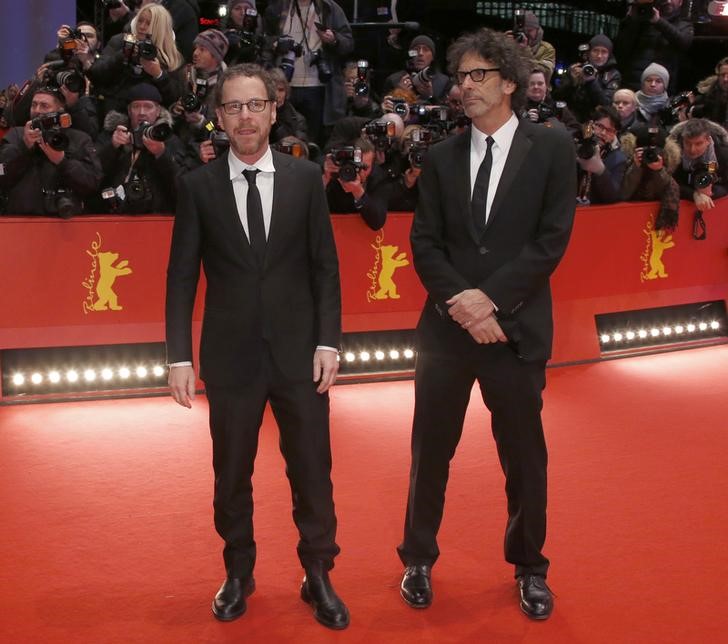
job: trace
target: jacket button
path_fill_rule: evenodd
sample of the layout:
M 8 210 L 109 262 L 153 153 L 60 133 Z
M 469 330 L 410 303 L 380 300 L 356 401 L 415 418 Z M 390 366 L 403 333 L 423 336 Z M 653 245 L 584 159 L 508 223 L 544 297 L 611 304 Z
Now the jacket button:
M 478 248 L 478 250 L 479 254 L 484 255 L 488 252 L 488 249 L 482 246 Z

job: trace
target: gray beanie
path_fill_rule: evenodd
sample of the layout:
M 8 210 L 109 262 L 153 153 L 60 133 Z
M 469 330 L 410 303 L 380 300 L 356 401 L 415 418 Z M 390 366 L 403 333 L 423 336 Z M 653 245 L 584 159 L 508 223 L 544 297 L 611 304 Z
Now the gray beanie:
M 419 45 L 423 45 L 429 48 L 432 52 L 434 57 L 436 50 L 434 42 L 430 37 L 425 35 L 417 35 L 411 42 L 409 48 L 412 49 Z
M 536 28 L 536 29 L 540 27 L 540 23 L 538 18 L 533 11 L 526 11 L 525 15 L 524 24 L 525 28 Z
M 613 52 L 613 44 L 611 40 L 606 35 L 602 34 L 598 34 L 593 37 L 589 42 L 590 49 L 599 46 L 603 47 L 609 50 L 610 54 Z
M 255 0 L 229 0 L 227 9 L 229 14 L 233 8 L 240 4 L 245 4 L 250 6 L 248 7 L 255 9 L 256 7 Z
M 669 84 L 669 80 L 670 76 L 668 70 L 663 66 L 657 63 L 653 62 L 644 69 L 641 76 L 641 83 L 644 83 L 645 79 L 649 76 L 657 76 L 661 78 L 666 88 Z
M 225 35 L 220 31 L 216 29 L 209 29 L 198 34 L 193 43 L 194 45 L 203 47 L 209 51 L 219 64 L 223 61 L 227 52 L 229 47 L 229 43 Z

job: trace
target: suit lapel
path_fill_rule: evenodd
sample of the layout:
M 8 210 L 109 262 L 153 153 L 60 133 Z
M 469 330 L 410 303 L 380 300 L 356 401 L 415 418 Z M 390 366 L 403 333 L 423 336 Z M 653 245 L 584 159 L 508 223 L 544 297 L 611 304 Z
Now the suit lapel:
M 255 263 L 251 247 L 240 218 L 230 175 L 230 169 L 226 154 L 213 173 L 213 181 L 211 186 L 211 191 L 216 200 L 212 202 L 216 204 L 216 210 L 228 231 L 230 240 L 239 240 L 235 243 L 247 261 Z
M 453 163 L 455 181 L 454 194 L 459 195 L 458 211 L 463 214 L 466 220 L 465 224 L 472 239 L 477 243 L 478 237 L 473 218 L 471 204 L 470 150 L 471 140 L 471 131 L 469 127 L 460 137 L 453 149 L 454 156 Z
M 494 199 L 486 225 L 486 230 L 498 215 L 504 202 L 507 193 L 511 185 L 518 173 L 531 148 L 532 144 L 530 137 L 526 134 L 524 124 L 520 122 L 514 136 L 505 165 L 503 172 L 500 178 Z
M 294 173 L 291 168 L 291 156 L 273 150 L 273 164 L 275 169 L 271 219 L 266 249 L 265 262 L 267 263 L 275 249 L 285 230 L 285 214 L 291 212 L 292 202 L 295 197 Z

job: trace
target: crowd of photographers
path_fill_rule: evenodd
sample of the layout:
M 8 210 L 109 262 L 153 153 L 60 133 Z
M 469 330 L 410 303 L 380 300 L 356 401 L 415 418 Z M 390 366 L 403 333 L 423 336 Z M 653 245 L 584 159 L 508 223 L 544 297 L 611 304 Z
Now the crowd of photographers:
M 417 181 L 429 147 L 468 128 L 457 83 L 440 70 L 436 37 L 390 29 L 388 62 L 399 61 L 400 68 L 386 76 L 376 67 L 381 61 L 363 59 L 343 9 L 333 0 L 270 0 L 260 15 L 254 0 L 230 0 L 220 28 L 197 31 L 197 18 L 184 0 L 100 0 L 108 11 L 103 44 L 91 23 L 59 27 L 57 48 L 48 53 L 32 80 L 0 93 L 0 212 L 68 217 L 84 212 L 132 214 L 174 212 L 176 177 L 227 152 L 228 142 L 215 117 L 214 90 L 218 76 L 228 65 L 254 61 L 272 70 L 276 85 L 277 121 L 270 135 L 273 148 L 320 163 L 331 213 L 358 213 L 374 231 L 383 225 L 388 211 L 413 209 L 417 200 Z M 601 33 L 579 47 L 566 70 L 556 69 L 556 48 L 546 40 L 536 14 L 516 9 L 510 34 L 533 61 L 526 102 L 518 116 L 545 127 L 566 128 L 574 137 L 579 168 L 579 203 L 660 200 L 657 228 L 676 227 L 679 199 L 692 200 L 699 213 L 712 208 L 728 184 L 728 57 L 718 62 L 712 75 L 687 92 L 679 86 L 680 60 L 692 44 L 692 23 L 681 16 L 682 0 L 632 0 L 614 43 Z

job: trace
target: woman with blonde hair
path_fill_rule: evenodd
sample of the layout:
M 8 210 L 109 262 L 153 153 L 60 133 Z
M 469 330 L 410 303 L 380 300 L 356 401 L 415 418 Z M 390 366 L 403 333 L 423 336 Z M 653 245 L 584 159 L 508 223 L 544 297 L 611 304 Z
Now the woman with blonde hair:
M 169 12 L 160 4 L 152 3 L 142 7 L 130 23 L 130 33 L 117 34 L 111 38 L 99 58 L 86 72 L 96 88 L 96 94 L 104 97 L 100 110 L 104 115 L 112 110 L 126 112 L 126 95 L 133 86 L 142 82 L 153 84 L 162 95 L 162 104 L 167 107 L 175 103 L 184 93 L 184 59 L 176 46 L 172 18 Z

